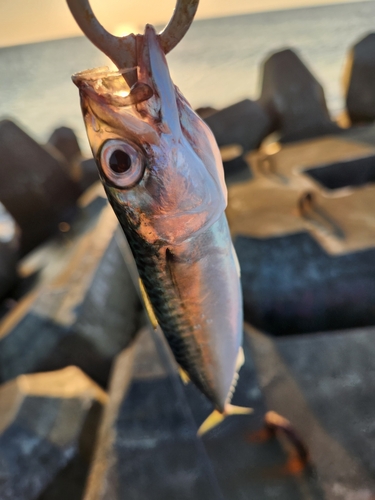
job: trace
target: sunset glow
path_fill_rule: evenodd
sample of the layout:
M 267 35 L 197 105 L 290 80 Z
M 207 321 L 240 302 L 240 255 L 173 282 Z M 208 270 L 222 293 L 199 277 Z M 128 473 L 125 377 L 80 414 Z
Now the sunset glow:
M 12 45 L 37 41 L 81 35 L 81 31 L 76 24 L 64 0 L 15 0 L 9 1 L 1 0 L 0 31 L 0 46 Z M 107 30 L 120 36 L 133 31 L 137 33 L 143 31 L 142 27 L 147 23 L 156 24 L 165 24 L 170 18 L 175 5 L 175 0 L 164 0 L 156 2 L 155 0 L 105 0 L 89 0 L 97 17 Z M 234 15 L 245 13 L 335 3 L 342 3 L 347 0 L 234 0 L 230 2 L 226 0 L 201 0 L 196 17 L 198 19 Z
M 113 31 L 114 36 L 122 37 L 126 36 L 132 33 L 137 34 L 140 30 L 140 28 L 138 28 L 134 25 L 128 24 L 119 24 Z

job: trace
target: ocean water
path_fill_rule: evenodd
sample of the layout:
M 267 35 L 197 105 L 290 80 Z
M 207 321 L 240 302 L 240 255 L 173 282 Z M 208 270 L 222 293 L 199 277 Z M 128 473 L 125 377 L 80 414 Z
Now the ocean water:
M 255 99 L 259 96 L 262 62 L 271 52 L 288 47 L 294 48 L 324 87 L 329 108 L 334 117 L 344 108 L 342 79 L 345 60 L 349 47 L 368 33 L 375 30 L 375 0 L 368 1 L 252 14 L 214 19 L 195 21 L 185 38 L 167 57 L 174 81 L 194 107 L 209 105 L 220 108 L 247 97 Z M 13 118 L 36 139 L 44 143 L 55 126 L 66 125 L 75 129 L 85 151 L 88 151 L 78 99 L 78 93 L 69 76 L 73 73 L 92 67 L 107 65 L 108 59 L 83 37 L 65 39 L 0 49 L 0 116 Z

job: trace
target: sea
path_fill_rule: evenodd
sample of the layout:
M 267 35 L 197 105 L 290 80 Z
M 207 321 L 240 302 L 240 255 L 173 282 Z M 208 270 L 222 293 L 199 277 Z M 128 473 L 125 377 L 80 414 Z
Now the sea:
M 370 32 L 375 31 L 375 0 L 240 15 L 195 21 L 184 39 L 167 57 L 174 82 L 182 91 L 193 107 L 208 106 L 222 108 L 245 98 L 258 99 L 262 78 L 262 63 L 271 53 L 286 48 L 293 48 L 323 86 L 329 108 L 333 116 L 337 116 L 344 108 L 343 74 L 350 47 Z M 46 142 L 53 129 L 62 125 L 71 127 L 75 130 L 84 151 L 89 153 L 79 105 L 78 91 L 71 81 L 71 75 L 84 69 L 113 64 L 83 36 L 31 44 L 0 48 L 0 118 L 10 118 L 14 120 L 40 143 Z

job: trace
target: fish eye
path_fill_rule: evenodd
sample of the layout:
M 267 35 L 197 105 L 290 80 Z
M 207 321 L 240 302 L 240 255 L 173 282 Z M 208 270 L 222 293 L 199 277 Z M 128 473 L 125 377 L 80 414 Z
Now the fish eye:
M 102 147 L 100 154 L 100 163 L 103 171 L 109 181 L 118 187 L 123 188 L 127 188 L 132 186 L 142 178 L 144 170 L 144 164 L 142 154 L 131 145 L 123 141 L 117 139 L 113 139 L 105 142 Z

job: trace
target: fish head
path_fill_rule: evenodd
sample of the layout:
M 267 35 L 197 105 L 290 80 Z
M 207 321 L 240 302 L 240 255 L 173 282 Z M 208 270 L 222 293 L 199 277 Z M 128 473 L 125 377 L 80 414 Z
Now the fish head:
M 129 90 L 124 77 L 125 71 L 111 72 L 102 69 L 86 71 L 73 76 L 74 83 L 79 87 L 84 118 L 89 140 L 107 195 L 123 227 L 134 231 L 150 244 L 158 243 L 168 245 L 178 244 L 197 234 L 216 222 L 226 207 L 227 195 L 221 158 L 216 142 L 210 129 L 194 112 L 186 100 L 172 82 L 162 48 L 152 26 L 146 26 L 145 34 L 137 37 L 137 83 Z

